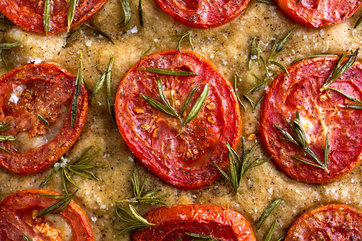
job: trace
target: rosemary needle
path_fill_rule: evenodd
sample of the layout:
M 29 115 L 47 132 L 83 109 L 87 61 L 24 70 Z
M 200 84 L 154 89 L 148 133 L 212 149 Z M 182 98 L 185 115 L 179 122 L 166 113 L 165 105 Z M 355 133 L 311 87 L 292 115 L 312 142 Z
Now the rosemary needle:
M 69 5 L 67 19 L 68 33 L 70 29 L 74 19 L 76 6 L 78 2 L 78 0 L 71 0 L 69 1 Z
M 202 240 L 209 241 L 218 241 L 222 239 L 211 237 L 213 236 L 204 235 L 196 233 L 190 233 L 186 232 L 185 234 L 190 237 L 197 238 L 198 241 L 204 241 Z
M 43 18 L 44 30 L 46 34 L 47 35 L 48 35 L 50 22 L 51 8 L 51 4 L 50 0 L 45 0 L 44 3 L 44 11 Z
M 75 82 L 75 89 L 72 101 L 71 108 L 71 127 L 74 128 L 75 121 L 78 110 L 78 100 L 80 95 L 81 97 L 82 93 L 82 85 L 84 80 L 82 72 L 83 67 L 82 66 L 82 52 L 80 49 L 80 57 L 78 65 L 78 70 Z
M 276 219 L 272 224 L 267 233 L 266 238 L 265 236 L 264 241 L 271 241 L 272 239 L 272 235 L 274 234 L 276 223 Z
M 128 26 L 130 22 L 131 18 L 131 13 L 132 15 L 130 4 L 128 0 L 120 0 L 121 2 L 122 7 L 124 15 L 124 17 L 123 21 L 119 23 L 121 28 Z
M 116 209 L 116 214 L 120 220 L 121 221 L 125 224 L 125 227 L 119 230 L 119 234 L 121 234 L 129 232 L 142 230 L 154 225 L 156 225 L 149 222 L 138 213 L 132 205 L 129 205 L 129 210 L 117 204 Z
M 140 26 L 142 27 L 144 26 L 143 13 L 142 4 L 142 0 L 139 0 L 138 6 L 138 10 L 139 16 Z
M 170 76 L 197 76 L 197 73 L 189 71 L 172 70 L 156 68 L 145 68 L 145 67 L 140 69 L 153 73 L 165 75 Z
M 28 236 L 24 235 L 22 236 L 24 241 L 32 241 Z
M 257 224 L 256 225 L 258 230 L 259 230 L 266 219 L 267 219 L 274 209 L 278 207 L 283 199 L 279 198 L 277 199 L 275 199 L 264 211 L 258 220 Z
M 0 122 L 0 133 L 8 130 L 11 128 L 10 123 L 12 122 L 3 123 L 5 122 Z M 15 141 L 16 139 L 16 138 L 12 136 L 8 136 L 0 135 L 0 142 L 7 141 Z M 6 152 L 6 153 L 10 153 L 10 151 L 2 147 L 0 147 L 0 150 Z
M 58 201 L 46 208 L 39 212 L 37 216 L 40 217 L 42 217 L 48 214 L 58 214 L 65 210 L 66 208 L 70 203 L 74 196 L 74 193 L 70 194 L 66 193 L 68 194 L 54 195 L 39 194 L 39 196 L 56 199 L 60 199 Z
M 183 41 L 187 38 L 190 45 L 193 51 L 194 49 L 194 47 L 191 34 L 191 31 L 187 31 L 185 34 L 181 35 L 176 48 L 178 49 L 179 53 L 181 53 L 181 45 Z

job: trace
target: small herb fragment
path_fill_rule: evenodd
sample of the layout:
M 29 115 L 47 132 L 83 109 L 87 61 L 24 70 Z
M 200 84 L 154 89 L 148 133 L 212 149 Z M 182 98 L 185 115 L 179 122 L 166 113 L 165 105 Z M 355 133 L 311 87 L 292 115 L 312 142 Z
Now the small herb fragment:
M 269 0 L 257 0 L 257 2 L 262 3 L 268 4 L 271 5 L 275 5 L 275 3 L 273 1 Z
M 15 41 L 17 42 L 10 42 L 4 43 L 0 43 L 1 59 L 3 64 L 7 71 L 8 70 L 9 70 L 8 64 L 5 58 L 5 54 L 4 50 L 6 50 L 20 46 L 20 41 Z
M 150 53 L 153 48 L 153 44 L 151 44 L 149 48 L 142 54 L 140 58 L 142 59 L 144 57 Z
M 44 0 L 44 11 L 43 18 L 44 30 L 46 34 L 47 35 L 48 35 L 50 22 L 51 9 L 51 5 L 50 0 Z
M 68 13 L 67 18 L 68 31 L 69 31 L 73 22 L 75 13 L 76 5 L 78 4 L 78 0 L 70 0 L 69 3 Z
M 92 155 L 88 156 L 88 154 L 92 147 L 89 147 L 83 151 L 80 156 L 72 161 L 62 157 L 60 162 L 55 164 L 53 169 L 49 176 L 39 185 L 40 189 L 44 187 L 59 170 L 61 172 L 61 176 L 62 184 L 64 190 L 68 195 L 68 184 L 71 184 L 76 187 L 79 188 L 79 187 L 74 181 L 69 174 L 77 175 L 90 180 L 101 180 L 93 173 L 92 169 L 101 167 L 105 166 L 94 164 L 89 163 L 94 160 L 97 155 L 99 154 L 99 150 Z
M 187 31 L 185 34 L 181 35 L 176 48 L 178 49 L 179 53 L 181 53 L 181 45 L 183 41 L 187 38 L 188 41 L 193 51 L 194 49 L 194 47 L 191 34 L 191 31 Z
M 129 205 L 129 210 L 128 210 L 123 207 L 117 204 L 116 209 L 116 214 L 121 221 L 126 225 L 125 227 L 119 230 L 119 234 L 123 234 L 129 232 L 142 230 L 155 225 L 149 222 L 138 213 L 137 212 L 132 205 Z
M 266 238 L 265 236 L 264 241 L 271 241 L 272 237 L 272 234 L 273 236 L 275 230 L 276 220 L 272 223 L 272 224 L 267 233 Z
M 199 86 L 194 87 L 188 96 L 181 110 L 180 115 L 175 109 L 174 105 L 170 104 L 168 100 L 167 100 L 163 91 L 162 80 L 158 78 L 158 85 L 159 95 L 163 103 L 162 103 L 157 100 L 147 96 L 143 95 L 142 96 L 147 102 L 155 108 L 169 115 L 179 119 L 181 125 L 181 129 L 195 118 L 202 108 L 205 101 L 207 97 L 209 89 L 209 85 L 206 83 L 202 92 L 192 107 L 190 111 L 184 120 L 182 119 L 182 115 L 189 104 L 191 100 Z M 171 101 L 173 98 L 171 93 L 171 95 Z
M 99 29 L 94 26 L 85 23 L 78 28 L 72 32 L 67 36 L 66 41 L 64 46 L 65 48 L 69 46 L 69 45 L 80 33 L 82 29 L 87 28 L 102 36 L 103 37 L 113 44 L 114 44 L 114 42 L 111 36 L 105 32 Z
M 341 107 L 353 109 L 362 109 L 362 105 L 342 105 Z
M 253 168 L 261 165 L 270 160 L 272 158 L 258 158 L 252 162 L 249 163 L 250 158 L 252 153 L 255 149 L 257 145 L 255 145 L 251 148 L 247 154 L 246 155 L 245 146 L 245 142 L 243 137 L 242 140 L 242 145 L 243 153 L 241 159 L 238 155 L 234 149 L 228 144 L 226 144 L 226 146 L 229 152 L 229 166 L 230 176 L 225 172 L 214 162 L 213 163 L 216 167 L 232 186 L 235 192 L 237 193 L 237 191 L 241 183 L 242 178 L 247 171 Z
M 44 117 L 39 114 L 37 114 L 37 116 L 42 123 L 47 126 L 49 126 L 49 123 Z
M 249 52 L 249 56 L 248 67 L 249 71 L 251 68 L 251 64 L 252 60 L 257 59 L 258 59 L 257 55 L 258 44 L 259 42 L 257 38 L 255 38 L 257 37 L 253 38 L 251 44 Z
M 239 96 L 240 96 L 239 91 L 237 87 L 237 80 L 241 79 L 240 78 L 237 72 L 236 74 L 235 72 L 234 77 L 234 90 L 238 101 L 240 105 L 241 105 L 244 110 L 245 111 L 246 111 L 246 107 L 245 106 L 241 100 Z
M 78 65 L 78 70 L 75 82 L 75 89 L 72 101 L 71 108 L 71 127 L 74 128 L 74 125 L 76 117 L 78 110 L 78 100 L 79 96 L 82 96 L 82 85 L 84 80 L 82 72 L 83 67 L 82 66 L 82 51 L 80 51 L 80 57 Z
M 112 97 L 111 88 L 111 79 L 112 73 L 111 73 L 113 65 L 114 59 L 112 56 L 109 62 L 107 70 L 105 74 L 106 85 L 107 101 L 108 110 L 113 123 L 116 127 L 116 120 L 114 110 L 114 102 Z
M 283 199 L 279 198 L 277 199 L 275 199 L 264 211 L 258 220 L 257 224 L 256 225 L 258 230 L 259 230 L 266 219 L 267 219 L 274 209 L 278 207 Z
M 138 9 L 139 16 L 140 26 L 142 27 L 144 26 L 143 13 L 142 4 L 142 0 L 139 0 Z
M 83 25 L 97 33 L 106 39 L 113 44 L 114 44 L 114 42 L 111 36 L 105 32 L 93 26 L 88 24 L 85 24 Z
M 37 217 L 42 217 L 48 214 L 58 214 L 65 210 L 66 208 L 70 203 L 74 196 L 74 193 L 71 194 L 67 193 L 68 194 L 54 195 L 39 194 L 39 196 L 55 199 L 59 199 L 58 201 L 48 207 L 44 209 L 38 213 Z
M 162 200 L 166 195 L 167 194 L 163 195 L 157 196 L 161 190 L 153 190 L 148 192 L 144 194 L 144 190 L 146 179 L 147 178 L 143 178 L 141 181 L 138 170 L 136 166 L 134 166 L 133 172 L 131 180 L 133 185 L 133 189 L 134 197 L 128 200 L 117 201 L 120 203 L 126 202 L 130 203 L 145 204 L 160 204 L 166 206 L 168 205 L 164 202 Z
M 0 122 L 0 133 L 8 130 L 11 128 L 10 123 L 12 122 L 3 123 L 5 122 Z M 15 137 L 11 136 L 6 136 L 0 135 L 0 142 L 7 141 L 15 141 L 16 139 Z M 4 148 L 0 147 L 0 150 L 6 152 L 6 153 L 10 153 L 10 151 L 9 151 Z
M 124 15 L 124 17 L 123 21 L 119 23 L 121 28 L 128 26 L 130 22 L 131 18 L 131 14 L 132 14 L 130 5 L 128 0 L 120 0 L 121 2 L 122 7 Z
M 291 65 L 292 65 L 300 61 L 313 58 L 322 57 L 334 57 L 338 55 L 330 54 L 319 54 L 317 55 L 313 55 L 299 58 L 293 61 L 292 61 Z
M 194 241 L 218 241 L 222 239 L 211 237 L 212 236 L 203 235 L 195 233 L 190 233 L 186 232 L 185 234 L 189 236 L 195 238 L 199 238 Z
M 22 236 L 25 241 L 32 241 L 30 238 L 25 235 Z
M 299 115 L 299 111 L 297 111 L 295 118 L 292 119 L 291 123 L 287 121 L 290 130 L 292 134 L 284 130 L 280 127 L 274 124 L 274 126 L 283 136 L 282 140 L 288 141 L 294 144 L 303 150 L 305 154 L 311 157 L 316 163 L 300 158 L 296 156 L 291 156 L 291 158 L 297 161 L 310 165 L 320 168 L 329 173 L 327 166 L 328 157 L 330 146 L 328 142 L 328 135 L 327 133 L 325 145 L 323 149 L 324 150 L 323 161 L 321 161 L 317 155 L 312 151 L 307 141 L 306 137 L 305 132 L 302 126 Z
M 165 75 L 170 76 L 197 76 L 197 73 L 188 71 L 172 70 L 156 68 L 148 68 L 144 67 L 141 69 L 152 73 L 153 73 Z
M 359 26 L 362 21 L 362 14 L 358 19 L 355 25 L 354 24 L 354 29 L 355 29 Z

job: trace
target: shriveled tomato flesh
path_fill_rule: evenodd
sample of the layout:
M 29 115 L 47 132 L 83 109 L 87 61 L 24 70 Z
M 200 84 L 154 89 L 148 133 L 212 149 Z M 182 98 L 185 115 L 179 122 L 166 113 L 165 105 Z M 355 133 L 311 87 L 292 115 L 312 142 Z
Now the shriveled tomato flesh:
M 213 161 L 224 168 L 228 162 L 227 155 L 226 143 L 233 145 L 237 144 L 240 134 L 240 117 L 235 95 L 229 83 L 208 63 L 193 53 L 184 51 L 180 54 L 177 50 L 173 50 L 155 54 L 145 58 L 128 72 L 122 81 L 118 90 L 115 104 L 117 123 L 124 139 L 138 159 L 152 172 L 167 182 L 185 188 L 199 188 L 215 180 L 219 173 L 212 163 Z M 205 102 L 194 120 L 182 127 L 179 119 L 168 115 L 153 107 L 145 101 L 142 95 L 151 97 L 159 100 L 157 83 L 158 79 L 162 80 L 164 93 L 168 100 L 174 99 L 175 109 L 179 114 L 189 94 L 195 86 L 199 88 L 180 119 L 184 120 L 204 88 L 207 82 L 209 85 L 209 91 Z M 187 70 L 195 72 L 198 76 L 186 77 L 180 77 L 160 75 L 144 71 L 141 67 L 150 67 L 177 70 Z
M 288 175 L 298 180 L 311 183 L 322 183 L 331 181 L 346 174 L 353 169 L 362 158 L 362 147 L 360 143 L 362 135 L 362 110 L 347 108 L 347 106 L 355 103 L 333 90 L 320 91 L 336 62 L 337 58 L 314 58 L 297 63 L 288 69 L 290 77 L 281 74 L 275 79 L 264 99 L 262 106 L 261 126 L 260 130 L 263 141 L 268 151 L 273 157 L 274 162 Z M 327 162 L 328 172 L 320 168 L 305 164 L 292 159 L 292 155 L 303 158 L 311 162 L 316 162 L 306 155 L 301 148 L 285 140 L 275 127 L 274 124 L 291 133 L 289 126 L 286 121 L 291 121 L 299 111 L 301 124 L 305 132 L 308 144 L 313 152 L 323 161 L 323 149 L 328 133 L 330 149 Z M 362 101 L 362 66 L 358 61 L 352 68 L 348 70 L 337 80 L 332 83 L 330 87 L 337 89 L 350 96 Z

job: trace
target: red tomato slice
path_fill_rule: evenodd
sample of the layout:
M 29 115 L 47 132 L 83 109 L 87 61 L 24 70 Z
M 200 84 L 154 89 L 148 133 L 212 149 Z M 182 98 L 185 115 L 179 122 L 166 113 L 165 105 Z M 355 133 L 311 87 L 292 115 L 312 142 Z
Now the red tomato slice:
M 299 0 L 279 0 L 275 0 L 276 3 L 281 10 L 289 17 L 293 19 L 303 25 L 316 28 L 330 25 L 338 23 L 350 17 L 362 5 L 362 1 L 358 0 Z
M 23 234 L 33 240 L 62 240 L 60 234 L 60 230 L 53 227 L 46 217 L 37 217 L 37 213 L 43 209 L 55 203 L 58 200 L 38 195 L 40 194 L 53 195 L 60 195 L 59 193 L 47 190 L 21 190 L 23 191 L 18 191 L 11 195 L 6 197 L 0 204 L 0 240 L 16 241 L 23 240 Z M 95 240 L 93 234 L 89 221 L 85 212 L 81 208 L 80 206 L 73 201 L 58 215 L 62 215 L 72 229 L 72 241 L 91 241 Z
M 28 31 L 43 34 L 45 34 L 43 21 L 44 9 L 44 1 L 15 0 L 0 0 L 0 12 L 3 14 L 17 25 Z M 69 1 L 65 0 L 60 0 L 58 1 L 51 1 L 51 15 L 49 29 L 49 34 L 57 33 L 66 30 L 68 26 L 67 23 L 68 10 L 69 6 Z M 73 27 L 87 20 L 101 8 L 105 4 L 106 0 L 79 0 L 79 1 L 75 9 L 75 15 L 71 27 Z
M 179 236 L 183 241 L 194 240 L 198 238 L 192 238 L 185 233 L 194 233 L 209 236 L 227 241 L 254 241 L 256 240 L 252 229 L 247 220 L 239 213 L 229 209 L 221 207 L 209 205 L 191 204 L 189 205 L 175 205 L 169 208 L 165 207 L 154 209 L 147 213 L 145 217 L 149 222 L 156 225 L 141 231 L 135 232 L 132 237 L 132 241 L 147 241 L 176 240 Z
M 311 210 L 305 213 L 297 219 L 288 231 L 284 241 L 311 240 L 336 240 L 340 241 L 361 240 L 362 236 L 362 231 L 361 227 L 362 221 L 362 213 L 350 207 L 343 205 L 330 204 L 325 206 L 319 207 Z
M 18 140 L 10 141 L 0 142 L 0 147 L 10 152 L 0 151 L 0 165 L 12 172 L 18 174 L 28 174 L 39 173 L 54 164 L 75 143 L 81 132 L 84 126 L 88 110 L 88 95 L 84 86 L 82 86 L 82 94 L 78 98 L 78 110 L 74 124 L 74 128 L 71 127 L 71 104 L 75 88 L 74 84 L 75 80 L 75 76 L 66 70 L 56 65 L 55 64 L 29 64 L 13 70 L 0 77 L 0 122 L 11 123 L 11 128 L 0 135 L 14 136 Z M 46 125 L 39 116 L 47 120 L 50 125 Z
M 195 189 L 203 187 L 214 181 L 221 174 L 212 163 L 213 161 L 224 169 L 228 163 L 226 143 L 230 143 L 233 147 L 237 146 L 241 131 L 241 122 L 239 109 L 235 94 L 229 82 L 206 60 L 194 52 L 183 50 L 180 54 L 176 49 L 153 54 L 144 58 L 128 71 L 120 83 L 116 96 L 115 111 L 118 127 L 123 138 L 128 146 L 141 163 L 149 169 L 152 173 L 171 185 L 186 189 Z M 162 80 L 166 97 L 170 100 L 170 93 L 172 89 L 176 108 L 179 113 L 193 87 L 200 86 L 183 115 L 183 119 L 187 115 L 202 91 L 205 84 L 209 83 L 209 90 L 207 98 L 196 118 L 181 129 L 179 120 L 160 111 L 144 100 L 142 94 L 161 101 L 158 96 L 157 79 Z M 162 75 L 148 72 L 143 67 L 190 71 L 197 73 L 197 76 L 185 76 L 179 77 Z
M 289 78 L 283 73 L 276 77 L 265 96 L 261 109 L 260 134 L 263 142 L 269 154 L 273 156 L 273 161 L 285 174 L 299 181 L 310 183 L 325 183 L 336 179 L 350 172 L 362 158 L 362 110 L 353 109 L 342 107 L 349 104 L 355 104 L 339 93 L 329 90 L 319 91 L 338 60 L 334 57 L 323 57 L 304 60 L 297 63 L 288 68 Z M 327 162 L 328 173 L 324 170 L 292 159 L 291 156 L 298 156 L 314 162 L 311 158 L 305 156 L 300 148 L 290 142 L 282 140 L 283 136 L 275 129 L 274 124 L 289 132 L 289 127 L 285 120 L 291 121 L 295 116 L 298 109 L 302 125 L 311 148 L 322 161 L 323 159 L 323 148 L 325 144 L 327 133 L 329 137 L 330 150 Z M 357 62 L 339 78 L 330 85 L 357 99 L 362 100 L 362 66 L 361 62 Z
M 160 5 L 161 9 L 170 15 L 175 19 L 180 22 L 186 25 L 197 28 L 205 28 L 216 27 L 229 22 L 238 16 L 242 12 L 244 11 L 248 4 L 250 0 L 218 0 L 214 1 L 202 0 L 155 0 Z

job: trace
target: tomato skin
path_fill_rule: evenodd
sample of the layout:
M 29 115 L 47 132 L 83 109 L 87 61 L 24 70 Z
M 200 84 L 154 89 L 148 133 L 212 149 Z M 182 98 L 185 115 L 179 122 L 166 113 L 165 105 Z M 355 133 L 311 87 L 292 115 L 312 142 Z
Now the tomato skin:
M 288 68 L 289 78 L 283 73 L 276 77 L 265 96 L 261 108 L 260 135 L 266 149 L 273 158 L 274 163 L 288 176 L 301 182 L 314 183 L 325 183 L 330 182 L 347 174 L 362 160 L 362 147 L 361 143 L 362 131 L 362 110 L 344 108 L 340 105 L 354 104 L 338 93 L 330 90 L 321 92 L 320 89 L 337 61 L 337 57 L 322 57 L 300 61 Z M 323 149 L 327 131 L 329 135 L 330 150 L 327 163 L 329 173 L 321 169 L 293 160 L 290 156 L 297 155 L 303 157 L 303 151 L 295 145 L 281 139 L 283 137 L 274 126 L 274 123 L 285 130 L 290 131 L 285 120 L 289 121 L 294 118 L 297 110 L 300 112 L 301 118 L 311 149 L 323 160 Z M 362 99 L 362 64 L 358 61 L 330 86 L 341 90 L 345 93 L 358 99 Z
M 359 240 L 362 238 L 362 231 L 361 227 L 362 219 L 362 213 L 348 206 L 337 204 L 332 204 L 323 206 L 307 211 L 297 219 L 289 229 L 285 238 L 284 241 L 305 240 L 336 240 L 340 241 Z
M 34 189 L 32 190 L 25 190 L 17 191 L 3 199 L 0 204 L 0 240 L 4 240 L 15 241 L 22 240 L 22 235 L 25 235 L 34 240 L 34 238 L 41 238 L 39 233 L 34 230 L 32 226 L 25 222 L 30 218 L 31 220 L 34 209 L 39 211 L 55 203 L 58 200 L 50 198 L 39 196 L 39 194 L 52 195 L 60 195 L 60 193 L 48 190 L 40 189 Z M 73 241 L 95 241 L 90 223 L 86 214 L 76 202 L 72 201 L 64 211 L 59 214 L 65 218 L 72 228 L 73 232 Z
M 362 4 L 362 1 L 358 0 L 337 0 L 329 1 L 323 0 L 319 1 L 315 0 L 301 0 L 298 4 L 298 0 L 275 0 L 278 7 L 289 17 L 293 19 L 301 24 L 306 26 L 311 27 L 317 28 L 326 26 L 336 24 L 348 18 L 354 14 Z
M 205 28 L 216 27 L 227 23 L 231 21 L 235 18 L 245 10 L 250 0 L 229 0 L 231 1 L 220 0 L 211 2 L 206 0 L 187 0 L 183 1 L 173 0 L 155 0 L 160 5 L 161 9 L 170 15 L 176 20 L 188 26 L 196 28 Z
M 176 50 L 169 50 L 163 52 L 151 54 L 140 61 L 127 72 L 121 82 L 118 89 L 115 102 L 115 113 L 119 130 L 124 140 L 135 156 L 147 169 L 167 183 L 185 189 L 197 189 L 208 185 L 215 180 L 221 174 L 213 164 L 212 160 L 225 170 L 228 163 L 226 142 L 235 148 L 241 135 L 241 121 L 239 109 L 235 94 L 229 82 L 206 60 L 194 52 L 184 50 L 180 53 Z M 208 96 L 204 105 L 196 117 L 179 132 L 179 123 L 176 118 L 169 116 L 154 108 L 143 99 L 141 94 L 158 99 L 157 79 L 162 78 L 165 93 L 174 90 L 175 94 L 176 109 L 180 111 L 182 105 L 185 101 L 192 88 L 198 84 L 199 88 L 184 115 L 188 113 L 192 105 L 208 82 L 210 87 Z M 154 74 L 143 71 L 141 67 L 151 67 L 169 69 L 185 69 L 195 71 L 199 76 L 177 77 Z
M 61 117 L 59 113 L 62 106 L 67 108 L 61 129 L 54 139 L 41 146 L 29 150 L 24 153 L 17 152 L 12 146 L 12 142 L 1 142 L 2 147 L 10 151 L 10 154 L 0 150 L 0 165 L 11 172 L 21 175 L 39 173 L 51 166 L 72 147 L 81 133 L 85 124 L 88 111 L 88 94 L 85 86 L 82 86 L 82 94 L 78 98 L 78 112 L 75 119 L 74 128 L 72 128 L 70 119 L 71 111 L 70 107 L 75 89 L 75 76 L 66 70 L 56 65 L 42 63 L 40 64 L 29 64 L 15 69 L 0 77 L 0 121 L 7 122 L 11 122 L 12 128 L 8 131 L 0 134 L 5 134 L 15 136 L 20 132 L 25 131 L 34 136 L 44 135 L 41 123 L 36 115 L 38 111 L 49 115 L 49 119 L 54 117 L 53 124 Z M 21 85 L 31 86 L 31 90 L 35 92 L 33 100 L 26 102 L 24 106 L 11 103 L 8 98 L 13 89 Z M 44 88 L 44 92 L 38 91 L 39 88 Z M 24 93 L 23 100 L 27 99 Z M 21 98 L 18 103 L 23 103 Z
M 4 14 L 8 18 L 17 25 L 28 31 L 41 34 L 45 34 L 43 20 L 44 8 L 44 4 L 40 5 L 38 1 L 18 0 L 2 0 L 0 3 L 0 12 Z M 52 34 L 64 31 L 68 28 L 67 22 L 67 18 L 69 3 L 69 1 L 62 0 L 58 1 L 51 1 L 52 7 L 49 29 L 49 34 Z M 91 17 L 105 4 L 106 0 L 80 0 L 78 5 L 76 6 L 76 10 L 74 20 L 70 26 L 73 27 L 85 21 Z
M 212 205 L 190 204 L 188 205 L 175 205 L 169 208 L 165 207 L 157 208 L 150 211 L 144 217 L 151 223 L 155 224 L 155 226 L 134 233 L 132 237 L 132 241 L 147 241 L 176 240 L 180 235 L 183 240 L 192 240 L 184 233 L 194 233 L 211 236 L 227 241 L 236 240 L 242 241 L 243 240 L 254 241 L 256 240 L 252 229 L 247 220 L 239 213 L 229 209 Z

